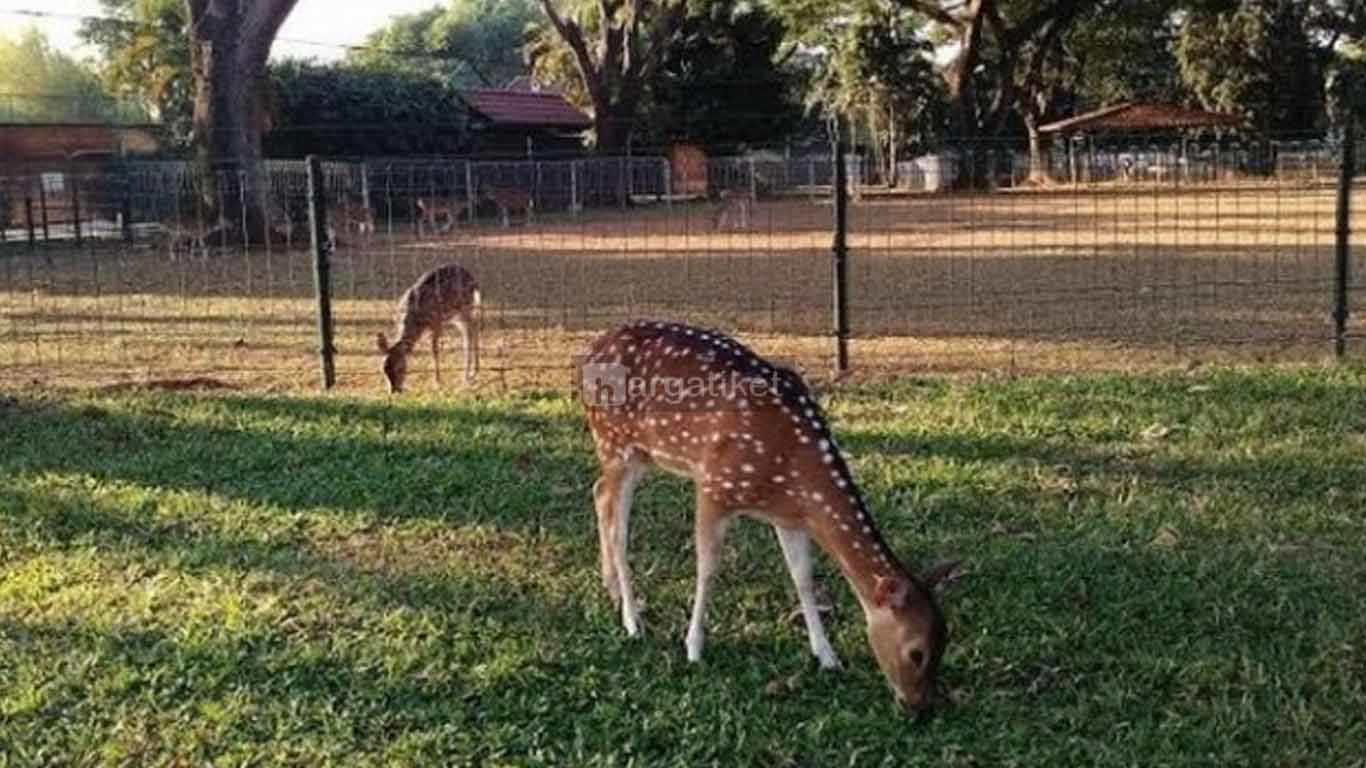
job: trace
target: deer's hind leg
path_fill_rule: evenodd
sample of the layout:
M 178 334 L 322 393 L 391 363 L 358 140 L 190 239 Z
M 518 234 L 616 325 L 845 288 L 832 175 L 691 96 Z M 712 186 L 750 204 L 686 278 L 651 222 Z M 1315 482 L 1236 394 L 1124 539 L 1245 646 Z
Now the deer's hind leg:
M 687 658 L 691 662 L 697 662 L 701 660 L 705 637 L 705 621 L 711 589 L 711 580 L 719 564 L 721 546 L 729 521 L 728 512 L 699 486 L 696 490 L 695 509 L 696 586 L 692 613 L 686 637 Z
M 642 457 L 631 455 L 625 458 L 614 458 L 604 463 L 601 474 L 594 486 L 595 507 L 598 523 L 603 582 L 614 602 L 619 604 L 623 625 L 630 637 L 638 636 L 640 632 L 640 617 L 633 590 L 627 552 L 629 537 L 629 520 L 634 491 L 647 468 Z
M 433 324 L 430 330 L 433 359 L 434 361 L 434 372 L 436 383 L 440 386 L 441 380 L 440 359 L 440 342 L 442 333 L 442 329 L 439 323 Z
M 466 385 L 474 382 L 478 369 L 478 330 L 472 313 L 467 313 L 462 316 L 458 316 L 454 321 L 462 335 L 464 355 L 464 372 Z

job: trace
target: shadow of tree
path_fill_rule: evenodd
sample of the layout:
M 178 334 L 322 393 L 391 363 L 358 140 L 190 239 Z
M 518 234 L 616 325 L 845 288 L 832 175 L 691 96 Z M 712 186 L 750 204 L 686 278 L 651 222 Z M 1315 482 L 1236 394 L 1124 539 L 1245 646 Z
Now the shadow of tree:
M 191 491 L 293 510 L 323 508 L 387 518 L 416 518 L 564 531 L 580 529 L 594 465 L 588 452 L 577 450 L 583 428 L 576 419 L 472 403 L 415 407 L 349 401 L 291 400 L 237 396 L 176 401 L 192 403 L 189 419 L 179 406 L 175 412 L 150 405 L 133 408 L 55 403 L 0 410 L 0 441 L 10 473 L 70 472 L 157 488 Z

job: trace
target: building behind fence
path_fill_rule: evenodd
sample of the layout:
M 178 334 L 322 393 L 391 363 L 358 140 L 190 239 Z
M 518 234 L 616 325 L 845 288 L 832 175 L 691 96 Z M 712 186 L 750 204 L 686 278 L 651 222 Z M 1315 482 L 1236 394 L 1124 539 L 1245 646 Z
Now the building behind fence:
M 1241 146 L 1109 142 L 1105 148 L 1055 146 L 1045 159 L 1050 183 L 1031 186 L 1029 155 L 1013 145 L 969 145 L 904 160 L 890 173 L 850 154 L 843 161 L 851 195 L 843 232 L 836 232 L 835 156 L 758 152 L 738 158 L 644 152 L 630 157 L 495 161 L 467 158 L 374 158 L 320 162 L 312 196 L 305 162 L 271 161 L 249 173 L 205 173 L 182 161 L 126 162 L 0 171 L 0 365 L 5 383 L 77 384 L 152 379 L 213 379 L 250 387 L 313 387 L 319 358 L 316 265 L 327 260 L 339 382 L 344 387 L 379 390 L 373 338 L 392 323 L 395 300 L 424 270 L 452 260 L 466 265 L 482 283 L 485 379 L 504 386 L 564 385 L 571 355 L 592 335 L 626 319 L 653 315 L 719 326 L 823 375 L 836 366 L 836 328 L 849 328 L 852 372 L 1088 370 L 1195 364 L 1216 360 L 1311 360 L 1331 355 L 1337 342 L 1359 355 L 1361 324 L 1341 312 L 1361 295 L 1361 280 L 1351 272 L 1352 187 L 1340 189 L 1343 145 L 1310 141 Z M 258 245 L 242 245 L 253 209 L 262 211 L 273 236 Z M 836 259 L 843 257 L 845 316 L 835 317 Z M 316 246 L 309 224 L 318 217 L 331 223 Z M 504 205 L 520 193 L 531 205 Z

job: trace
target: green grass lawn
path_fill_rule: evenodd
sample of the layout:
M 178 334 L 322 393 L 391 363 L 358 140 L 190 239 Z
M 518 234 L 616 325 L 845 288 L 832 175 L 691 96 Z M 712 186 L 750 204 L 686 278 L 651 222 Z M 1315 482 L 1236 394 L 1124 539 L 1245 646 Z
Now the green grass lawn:
M 954 383 L 935 381 L 840 391 L 829 400 L 835 426 L 890 541 L 911 562 L 961 555 L 972 569 L 947 600 L 953 642 L 944 667 L 956 703 L 928 723 L 900 717 L 865 645 L 860 611 L 828 562 L 819 571 L 837 598 L 833 635 L 847 671 L 819 672 L 800 628 L 787 618 L 796 603 L 772 533 L 755 523 L 737 525 L 719 577 L 705 662 L 688 666 L 682 648 L 692 587 L 691 490 L 660 476 L 639 493 L 632 551 L 648 629 L 644 640 L 627 640 L 598 580 L 590 488 L 595 469 L 578 407 L 567 395 L 522 396 L 499 400 L 344 399 L 148 393 L 46 396 L 16 391 L 0 399 L 0 766 L 17 765 L 841 765 L 1363 765 L 1366 728 L 1366 372 L 1326 370 Z

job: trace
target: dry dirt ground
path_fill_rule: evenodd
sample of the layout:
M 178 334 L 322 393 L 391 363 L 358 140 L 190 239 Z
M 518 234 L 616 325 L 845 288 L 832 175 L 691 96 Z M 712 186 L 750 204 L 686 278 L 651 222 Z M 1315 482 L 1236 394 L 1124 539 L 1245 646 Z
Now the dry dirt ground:
M 1332 353 L 1335 191 L 1329 186 L 1245 186 L 1208 189 L 1139 188 L 902 197 L 866 197 L 851 207 L 849 289 L 855 375 L 1125 370 L 1222 362 L 1313 362 Z M 813 197 L 758 202 L 751 230 L 713 231 L 707 205 L 645 204 L 629 209 L 539 215 L 531 224 L 485 221 L 421 239 L 408 221 L 381 220 L 377 235 L 345 237 L 333 259 L 338 386 L 351 391 L 380 391 L 373 335 L 391 329 L 394 300 L 424 269 L 457 260 L 476 273 L 484 292 L 482 388 L 567 387 L 572 356 L 590 336 L 628 317 L 666 317 L 729 328 L 768 354 L 794 360 L 819 377 L 829 371 L 833 354 L 831 206 Z M 319 381 L 312 257 L 304 249 L 213 247 L 207 257 L 172 259 L 165 245 L 150 237 L 134 243 L 0 244 L 0 386 L 78 386 L 197 380 L 262 391 L 311 390 Z M 446 334 L 446 387 L 458 388 L 459 335 Z M 413 386 L 431 389 L 430 351 L 423 343 L 413 363 Z M 1366 304 L 1359 269 L 1351 291 L 1356 305 Z M 1351 344 L 1360 358 L 1366 337 Z M 1366 210 L 1360 190 L 1353 209 Z

